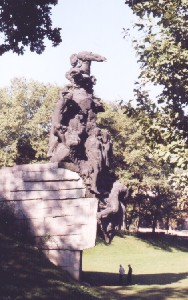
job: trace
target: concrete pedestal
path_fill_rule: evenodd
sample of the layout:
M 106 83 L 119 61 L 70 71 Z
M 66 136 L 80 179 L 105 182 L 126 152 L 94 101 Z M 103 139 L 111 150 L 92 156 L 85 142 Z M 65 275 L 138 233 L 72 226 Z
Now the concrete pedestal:
M 71 274 L 75 279 L 79 280 L 82 268 L 82 250 L 95 246 L 97 222 L 96 213 L 97 215 L 98 200 L 95 198 L 85 198 L 86 190 L 83 181 L 77 173 L 66 169 L 58 168 L 57 163 L 48 163 L 46 164 L 23 165 L 11 167 L 5 167 L 0 170 L 0 201 L 10 201 L 14 203 L 18 222 L 24 226 L 24 223 L 29 224 L 30 231 L 34 236 L 38 246 L 54 264 L 60 266 Z

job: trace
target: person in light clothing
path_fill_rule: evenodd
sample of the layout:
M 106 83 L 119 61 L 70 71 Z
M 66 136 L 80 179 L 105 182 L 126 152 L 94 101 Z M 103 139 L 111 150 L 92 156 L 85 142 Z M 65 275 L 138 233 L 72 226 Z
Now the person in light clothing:
M 125 271 L 122 265 L 120 263 L 119 272 L 119 282 L 122 286 L 123 280 L 123 276 L 124 278 Z

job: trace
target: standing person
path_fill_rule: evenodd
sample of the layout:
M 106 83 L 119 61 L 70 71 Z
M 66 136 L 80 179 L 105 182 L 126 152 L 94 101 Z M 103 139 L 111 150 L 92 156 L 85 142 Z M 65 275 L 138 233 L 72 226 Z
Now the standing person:
M 119 272 L 119 282 L 122 286 L 123 280 L 123 276 L 124 278 L 125 271 L 122 265 L 120 263 Z
M 128 266 L 127 282 L 127 284 L 130 285 L 132 284 L 132 269 L 130 263 Z

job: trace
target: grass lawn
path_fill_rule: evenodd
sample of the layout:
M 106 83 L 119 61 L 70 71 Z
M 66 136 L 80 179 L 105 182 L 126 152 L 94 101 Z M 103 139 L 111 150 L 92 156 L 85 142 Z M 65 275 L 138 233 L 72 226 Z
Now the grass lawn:
M 91 286 L 76 282 L 70 278 L 67 274 L 47 260 L 45 256 L 36 249 L 28 245 L 20 244 L 19 242 L 0 234 L 0 300 L 96 300 L 100 299 L 153 300 L 171 300 L 188 299 L 188 242 L 166 237 L 154 237 L 147 235 L 143 235 L 138 238 L 133 236 L 115 237 L 111 245 L 107 246 L 102 243 L 98 243 L 96 247 L 84 251 L 83 260 L 83 281 L 90 283 Z M 118 274 L 119 264 L 123 264 L 126 270 L 128 269 L 127 265 L 131 264 L 133 268 L 133 285 L 129 286 L 120 286 L 118 280 Z
M 188 299 L 188 240 L 181 240 L 176 237 L 161 235 L 156 235 L 155 238 L 150 234 L 141 234 L 137 237 L 133 236 L 115 237 L 111 245 L 105 245 L 100 243 L 94 248 L 84 251 L 83 260 L 83 280 L 88 282 L 95 287 L 96 291 L 100 291 L 103 299 L 108 299 L 147 300 L 171 300 Z M 127 272 L 128 268 L 128 264 L 131 264 L 133 271 L 133 284 L 130 286 L 120 286 L 118 280 L 118 274 L 119 264 L 122 264 Z

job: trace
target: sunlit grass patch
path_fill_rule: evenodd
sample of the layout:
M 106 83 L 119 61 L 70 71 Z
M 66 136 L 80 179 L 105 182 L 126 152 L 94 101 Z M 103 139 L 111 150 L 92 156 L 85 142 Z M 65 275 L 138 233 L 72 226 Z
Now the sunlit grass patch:
M 103 297 L 109 297 L 109 299 L 122 299 L 123 294 L 129 300 L 151 299 L 164 300 L 175 299 L 173 300 L 187 299 L 188 289 L 188 271 L 187 267 L 188 261 L 188 252 L 186 252 L 186 241 L 181 241 L 177 238 L 167 237 L 165 241 L 165 236 L 161 237 L 159 235 L 153 236 L 125 236 L 123 237 L 115 237 L 110 246 L 98 243 L 96 247 L 84 251 L 83 261 L 84 279 L 97 288 L 103 293 Z M 118 276 L 119 264 L 122 264 L 128 272 L 128 264 L 131 264 L 133 271 L 133 285 L 127 287 L 125 275 L 123 287 L 119 285 Z

